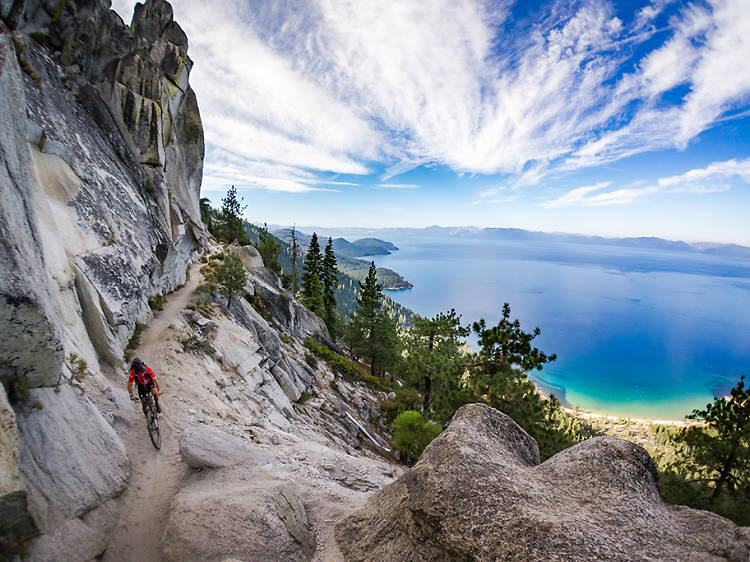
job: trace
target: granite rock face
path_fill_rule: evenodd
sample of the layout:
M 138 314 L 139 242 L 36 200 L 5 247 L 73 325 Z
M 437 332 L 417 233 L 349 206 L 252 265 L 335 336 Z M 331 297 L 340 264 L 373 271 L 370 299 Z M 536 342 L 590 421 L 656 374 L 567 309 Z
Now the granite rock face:
M 55 553 L 65 559 L 92 558 L 100 554 L 116 511 L 116 498 L 128 481 L 129 463 L 123 443 L 96 407 L 67 381 L 73 376 L 71 354 L 83 360 L 94 377 L 102 377 L 102 371 L 122 368 L 123 350 L 137 322 L 151 318 L 148 297 L 170 291 L 185 282 L 185 271 L 195 251 L 206 242 L 198 206 L 204 151 L 203 132 L 196 99 L 188 81 L 191 67 L 186 36 L 174 20 L 171 6 L 163 0 L 149 0 L 139 5 L 129 28 L 104 0 L 79 1 L 3 0 L 0 4 L 0 334 L 0 378 L 7 389 L 27 389 L 20 393 L 9 391 L 18 426 L 3 424 L 0 443 L 19 441 L 21 491 L 12 482 L 0 490 L 0 506 L 15 506 L 6 520 L 32 523 L 43 535 L 29 546 L 32 558 L 43 559 Z M 18 523 L 15 536 L 28 537 L 30 525 Z M 85 550 L 74 537 L 88 537 Z
M 369 499 L 366 507 L 336 524 L 336 539 L 347 560 L 455 561 L 459 560 L 748 560 L 750 544 L 746 530 L 715 514 L 662 503 L 658 493 L 655 466 L 646 451 L 635 443 L 609 438 L 595 438 L 576 445 L 539 464 L 538 447 L 532 438 L 504 414 L 487 406 L 472 404 L 459 409 L 447 430 L 432 442 L 412 470 Z
M 171 5 L 161 0 L 151 0 L 139 6 L 129 29 L 104 1 L 55 3 L 28 0 L 13 2 L 4 13 L 0 43 L 7 54 L 0 76 L 0 187 L 2 218 L 0 225 L 0 326 L 10 337 L 0 354 L 3 376 L 28 376 L 32 387 L 55 385 L 63 366 L 64 350 L 74 348 L 92 364 L 102 360 L 116 366 L 136 321 L 149 315 L 148 297 L 171 290 L 185 281 L 185 266 L 205 239 L 198 208 L 204 148 L 202 127 L 195 96 L 187 81 L 191 67 L 185 35 L 174 20 Z

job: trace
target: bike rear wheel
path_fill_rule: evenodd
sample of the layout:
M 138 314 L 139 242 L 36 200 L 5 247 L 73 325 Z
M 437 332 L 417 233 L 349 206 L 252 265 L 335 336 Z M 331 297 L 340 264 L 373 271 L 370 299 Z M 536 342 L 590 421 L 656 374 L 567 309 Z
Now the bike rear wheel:
M 161 441 L 160 430 L 158 424 L 158 418 L 153 401 L 153 399 L 149 399 L 148 403 L 147 426 L 149 436 L 153 445 L 156 449 L 160 449 L 161 445 Z

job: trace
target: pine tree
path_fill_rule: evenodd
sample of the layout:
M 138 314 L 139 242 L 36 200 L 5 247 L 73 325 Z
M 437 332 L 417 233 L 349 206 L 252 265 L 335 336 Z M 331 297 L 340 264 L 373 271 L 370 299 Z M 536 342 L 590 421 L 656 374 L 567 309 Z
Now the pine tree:
M 304 262 L 302 280 L 302 303 L 313 311 L 313 306 L 317 307 L 318 298 L 323 303 L 321 279 L 323 275 L 323 257 L 320 250 L 317 234 L 313 233 Z M 323 319 L 325 315 L 325 308 L 322 306 L 318 315 Z
M 454 309 L 446 313 L 440 313 L 432 318 L 425 318 L 418 315 L 414 317 L 414 326 L 407 332 L 406 339 L 407 357 L 405 363 L 405 368 L 411 381 L 423 394 L 423 409 L 426 413 L 432 409 L 441 421 L 448 421 L 457 408 L 470 401 L 470 395 L 462 386 L 461 381 L 465 368 L 466 358 L 462 348 L 466 345 L 464 340 L 470 333 L 468 326 L 461 326 L 461 318 Z
M 325 313 L 325 309 L 322 294 L 322 288 L 318 274 L 313 272 L 309 287 L 311 296 L 303 298 L 303 304 L 310 310 L 318 316 L 324 319 Z
M 716 398 L 702 410 L 695 410 L 686 418 L 706 421 L 704 426 L 692 426 L 682 429 L 676 438 L 677 442 L 686 445 L 690 455 L 686 462 L 699 476 L 698 480 L 713 485 L 710 501 L 712 503 L 720 496 L 723 490 L 727 490 L 736 498 L 743 490 L 747 495 L 743 501 L 750 501 L 750 387 L 745 388 L 743 375 L 728 397 Z
M 202 222 L 205 224 L 209 232 L 213 232 L 213 225 L 212 218 L 213 210 L 211 207 L 210 200 L 207 198 L 201 198 L 199 202 L 200 213 Z
M 383 299 L 382 288 L 377 282 L 375 265 L 372 261 L 364 283 L 360 283 L 360 293 L 357 300 L 357 308 L 352 318 L 351 324 L 347 330 L 347 337 L 350 341 L 350 346 L 355 354 L 369 362 L 373 376 L 394 368 L 398 363 L 398 350 L 400 343 L 398 336 L 398 327 L 396 321 L 389 317 L 383 308 Z
M 258 251 L 262 258 L 265 266 L 275 272 L 277 275 L 281 274 L 282 268 L 278 258 L 280 253 L 281 246 L 277 239 L 268 232 L 267 226 L 264 222 L 264 227 L 260 230 L 257 247 Z
M 243 204 L 243 199 L 238 199 L 235 186 L 231 185 L 226 195 L 222 200 L 221 218 L 222 222 L 221 228 L 218 230 L 219 238 L 226 242 L 230 243 L 236 240 L 241 245 L 246 245 L 250 243 L 250 239 L 244 229 L 244 222 L 242 215 L 247 206 Z
M 227 297 L 227 303 L 226 308 L 230 310 L 233 294 L 243 292 L 246 281 L 246 273 L 243 265 L 239 258 L 232 254 L 227 254 L 224 258 L 215 275 L 215 279 L 219 286 L 220 292 Z
M 324 318 L 329 331 L 334 337 L 337 335 L 339 323 L 337 321 L 338 317 L 336 307 L 335 291 L 338 286 L 338 270 L 336 257 L 332 245 L 332 239 L 329 237 L 325 250 L 322 265 L 323 299 L 325 314 Z
M 297 260 L 298 252 L 298 245 L 296 235 L 296 225 L 293 225 L 290 233 L 289 240 L 291 255 L 291 264 L 292 272 L 291 270 L 292 286 L 292 295 L 296 297 L 298 280 Z
M 559 411 L 559 402 L 545 400 L 527 375 L 529 371 L 542 368 L 543 364 L 556 359 L 556 355 L 547 355 L 530 344 L 539 335 L 540 331 L 537 327 L 530 333 L 522 331 L 519 320 L 510 321 L 510 304 L 505 303 L 502 310 L 502 317 L 496 326 L 488 328 L 484 319 L 473 323 L 473 329 L 478 338 L 481 348 L 470 370 L 469 385 L 475 397 L 508 415 L 538 442 L 543 460 L 560 450 L 554 430 L 554 420 Z

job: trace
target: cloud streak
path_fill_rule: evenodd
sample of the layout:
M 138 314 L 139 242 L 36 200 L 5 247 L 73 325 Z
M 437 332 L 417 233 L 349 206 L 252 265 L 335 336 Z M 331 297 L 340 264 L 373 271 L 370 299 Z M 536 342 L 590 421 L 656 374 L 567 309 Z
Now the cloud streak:
M 731 160 L 713 163 L 704 168 L 690 170 L 682 174 L 660 178 L 654 184 L 643 187 L 626 187 L 605 191 L 612 182 L 601 182 L 593 185 L 576 188 L 553 200 L 542 203 L 541 206 L 548 208 L 555 208 L 573 206 L 597 206 L 629 204 L 653 194 L 662 193 L 684 193 L 701 194 L 722 192 L 731 189 L 730 182 L 737 178 L 746 183 L 750 183 L 750 158 L 742 160 Z
M 639 8 L 627 22 L 620 19 L 609 1 L 549 2 L 542 17 L 514 19 L 513 2 L 435 0 L 427 4 L 416 0 L 369 3 L 334 0 L 301 2 L 261 1 L 249 6 L 241 0 L 173 0 L 176 17 L 190 38 L 190 53 L 196 62 L 190 81 L 198 95 L 208 146 L 206 184 L 212 186 L 235 178 L 268 189 L 299 192 L 331 188 L 319 183 L 332 174 L 364 176 L 385 168 L 381 182 L 429 162 L 445 165 L 459 173 L 509 174 L 509 185 L 518 188 L 537 185 L 552 172 L 594 166 L 646 151 L 674 147 L 681 148 L 717 122 L 746 107 L 750 98 L 750 12 L 741 0 L 709 0 L 704 4 L 677 4 L 659 0 Z M 576 194 L 586 201 L 613 204 L 629 199 L 629 192 L 614 196 L 593 191 Z M 132 13 L 132 2 L 116 0 L 113 7 L 122 13 Z M 495 197 L 500 190 L 487 190 L 485 197 Z

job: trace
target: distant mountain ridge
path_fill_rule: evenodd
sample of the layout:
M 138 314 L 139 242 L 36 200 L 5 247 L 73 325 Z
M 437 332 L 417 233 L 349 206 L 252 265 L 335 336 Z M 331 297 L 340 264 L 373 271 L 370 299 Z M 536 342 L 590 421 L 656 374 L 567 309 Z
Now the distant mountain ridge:
M 381 255 L 388 255 L 393 251 L 399 250 L 393 243 L 375 238 L 362 238 L 352 242 L 342 237 L 338 237 L 332 240 L 333 248 L 337 256 L 341 256 L 354 258 Z M 282 228 L 271 231 L 272 234 L 282 240 L 289 240 L 291 236 L 291 228 Z M 296 231 L 296 236 L 301 244 L 308 245 L 312 235 L 300 231 Z M 321 245 L 324 245 L 323 241 L 326 237 L 321 237 Z
M 750 247 L 731 243 L 700 242 L 690 243 L 648 236 L 615 238 L 601 236 L 566 233 L 533 231 L 516 228 L 457 226 L 442 227 L 436 225 L 424 228 L 399 227 L 379 228 L 345 227 L 335 229 L 322 227 L 301 227 L 307 230 L 313 230 L 326 233 L 331 232 L 338 236 L 356 237 L 379 236 L 389 238 L 397 238 L 401 236 L 429 235 L 431 234 L 483 239 L 557 241 L 584 244 L 627 247 L 679 252 L 692 252 L 731 258 L 750 259 Z

